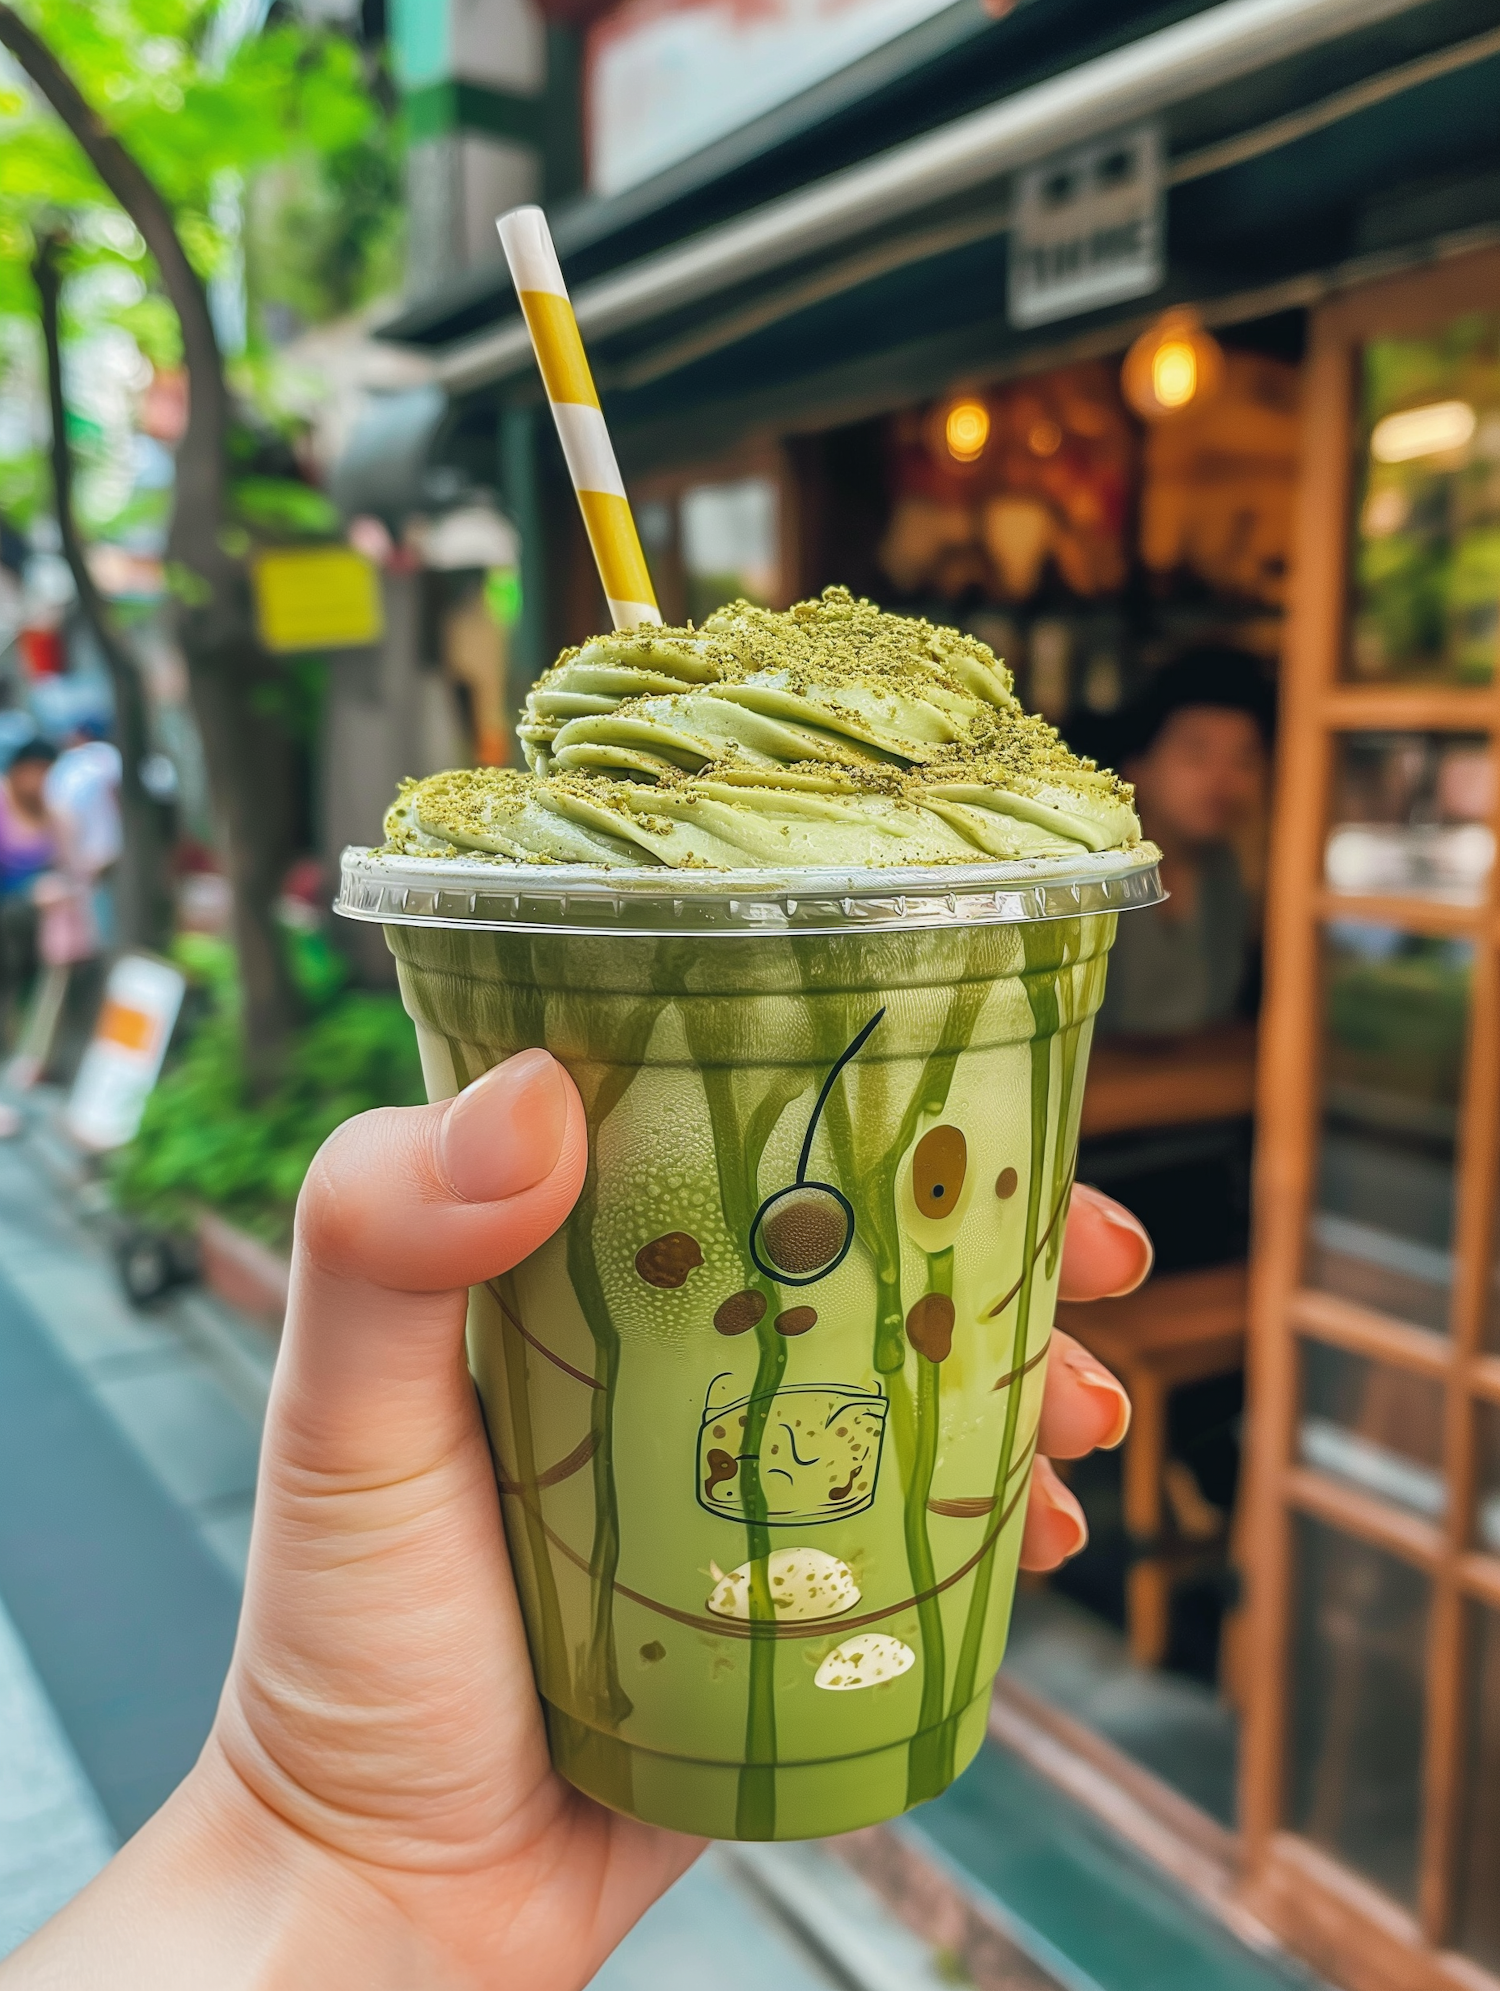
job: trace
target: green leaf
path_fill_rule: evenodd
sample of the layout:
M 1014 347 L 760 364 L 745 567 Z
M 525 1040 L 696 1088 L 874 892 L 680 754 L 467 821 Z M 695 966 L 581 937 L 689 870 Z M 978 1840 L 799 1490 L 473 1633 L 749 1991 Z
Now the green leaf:
M 182 562 L 169 561 L 165 563 L 164 573 L 169 592 L 186 606 L 199 607 L 208 605 L 213 599 L 213 588 L 207 579 Z
M 250 528 L 276 536 L 323 537 L 338 532 L 342 523 L 340 512 L 325 495 L 308 485 L 289 478 L 244 477 L 233 480 L 229 489 L 235 514 Z

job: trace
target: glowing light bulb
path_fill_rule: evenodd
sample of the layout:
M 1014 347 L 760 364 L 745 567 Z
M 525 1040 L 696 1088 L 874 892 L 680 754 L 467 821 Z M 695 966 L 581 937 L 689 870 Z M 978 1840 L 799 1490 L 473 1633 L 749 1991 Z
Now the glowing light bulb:
M 1174 339 L 1161 344 L 1152 357 L 1152 390 L 1157 401 L 1163 408 L 1175 410 L 1185 407 L 1196 395 L 1198 387 L 1198 363 L 1194 347 L 1188 341 Z
M 982 455 L 989 438 L 991 423 L 988 409 L 980 401 L 966 400 L 955 403 L 948 411 L 944 426 L 944 439 L 949 454 L 960 463 L 973 463 Z
M 1224 382 L 1225 361 L 1222 349 L 1191 312 L 1173 308 L 1137 338 L 1126 357 L 1121 374 L 1121 384 L 1127 402 L 1145 421 L 1169 420 L 1190 410 L 1194 415 L 1212 402 Z

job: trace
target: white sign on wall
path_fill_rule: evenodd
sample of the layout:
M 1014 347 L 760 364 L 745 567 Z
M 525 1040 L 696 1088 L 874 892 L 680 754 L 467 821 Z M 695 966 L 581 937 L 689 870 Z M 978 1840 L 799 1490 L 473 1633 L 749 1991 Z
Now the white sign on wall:
M 608 195 L 636 185 L 830 76 L 950 4 L 950 0 L 626 0 L 588 32 L 586 115 L 589 179 L 592 190 Z
M 1009 251 L 1009 318 L 1021 330 L 1154 292 L 1165 279 L 1165 223 L 1161 133 L 1153 123 L 1077 148 L 1018 174 Z

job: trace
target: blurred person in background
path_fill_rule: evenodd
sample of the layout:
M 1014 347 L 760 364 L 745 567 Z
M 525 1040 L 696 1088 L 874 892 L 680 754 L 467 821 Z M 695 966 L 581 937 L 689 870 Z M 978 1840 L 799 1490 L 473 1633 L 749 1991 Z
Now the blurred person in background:
M 1171 1071 L 1185 1038 L 1219 1028 L 1231 1058 L 1234 1021 L 1252 1016 L 1257 993 L 1259 840 L 1265 821 L 1274 697 L 1257 658 L 1228 647 L 1201 645 L 1181 653 L 1098 738 L 1098 754 L 1134 783 L 1143 832 L 1160 846 L 1167 901 L 1120 920 L 1098 1024 L 1102 1039 L 1113 1036 L 1136 1072 Z M 1147 1111 L 1140 1121 L 1080 1140 L 1077 1177 L 1129 1208 L 1154 1238 L 1158 1274 L 1183 1274 L 1244 1262 L 1249 1248 L 1253 1126 L 1248 1114 L 1159 1116 Z M 1175 1387 L 1167 1400 L 1163 1481 L 1172 1535 L 1201 1557 L 1195 1570 L 1184 1564 L 1173 1587 L 1165 1663 L 1205 1682 L 1217 1682 L 1227 1577 L 1221 1551 L 1238 1494 L 1243 1376 L 1231 1371 Z M 1124 1530 L 1121 1467 L 1107 1462 L 1079 1468 L 1073 1487 L 1089 1518 L 1093 1542 L 1055 1587 L 1121 1625 L 1135 1544 Z M 1096 1073 L 1111 1051 L 1105 1040 Z
M 0 1040 L 7 1048 L 13 1039 L 17 1013 L 36 968 L 38 912 L 35 897 L 36 880 L 50 869 L 56 858 L 56 835 L 45 797 L 46 778 L 57 759 L 56 749 L 41 739 L 30 739 L 15 749 L 0 785 Z
M 121 854 L 123 839 L 118 794 L 123 765 L 117 747 L 101 737 L 103 726 L 86 720 L 71 730 L 64 750 L 45 773 L 43 799 L 55 841 L 55 864 L 37 879 L 32 892 L 40 915 L 38 950 L 43 970 L 8 1077 L 11 1083 L 25 1088 L 45 1075 L 62 1084 L 70 1083 L 86 1046 L 103 991 L 106 955 L 112 923 L 105 879 Z
M 1265 807 L 1274 698 L 1256 658 L 1227 646 L 1201 645 L 1163 669 L 1121 719 L 1114 752 L 1120 772 L 1136 786 L 1136 805 L 1146 835 L 1163 850 L 1162 876 L 1169 898 L 1121 923 L 1111 957 L 1099 1027 L 1101 1034 L 1170 1037 L 1244 1015 L 1255 943 L 1255 904 L 1246 883 L 1237 846 L 1259 825 Z

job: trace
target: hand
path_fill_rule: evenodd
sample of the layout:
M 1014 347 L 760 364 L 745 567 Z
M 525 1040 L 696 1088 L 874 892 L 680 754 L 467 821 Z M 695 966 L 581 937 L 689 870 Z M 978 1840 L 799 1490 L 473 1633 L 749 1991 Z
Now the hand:
M 1020 1561 L 1022 1568 L 1040 1573 L 1054 1568 L 1084 1548 L 1088 1529 L 1079 1503 L 1051 1465 L 1052 1458 L 1077 1458 L 1097 1448 L 1112 1448 L 1124 1441 L 1130 1422 L 1130 1402 L 1120 1382 L 1072 1336 L 1059 1329 L 1053 1335 Z M 1122 1296 L 1138 1287 L 1150 1273 L 1154 1253 L 1146 1232 L 1130 1211 L 1095 1189 L 1078 1184 L 1071 1196 L 1058 1296 L 1072 1302 Z
M 582 1185 L 584 1114 L 570 1078 L 543 1051 L 515 1056 L 445 1105 L 369 1113 L 341 1127 L 316 1158 L 299 1205 L 291 1304 L 267 1424 L 240 1638 L 213 1733 L 191 1777 L 93 1885 L 0 1970 L 3 1986 L 108 1984 L 112 1991 L 236 1991 L 239 1986 L 490 1987 L 575 1991 L 700 1850 L 700 1843 L 626 1819 L 586 1800 L 552 1772 L 505 1546 L 492 1468 L 464 1358 L 465 1288 L 517 1263 L 563 1222 Z M 1123 1437 L 1129 1412 L 1122 1387 L 1064 1335 L 1051 1359 L 1041 1429 L 1044 1449 L 1070 1457 Z M 1136 1221 L 1093 1190 L 1074 1191 L 1061 1282 L 1070 1299 L 1126 1290 L 1147 1274 L 1151 1249 Z M 1025 1534 L 1025 1566 L 1050 1568 L 1082 1544 L 1082 1516 L 1049 1465 L 1039 1460 Z

